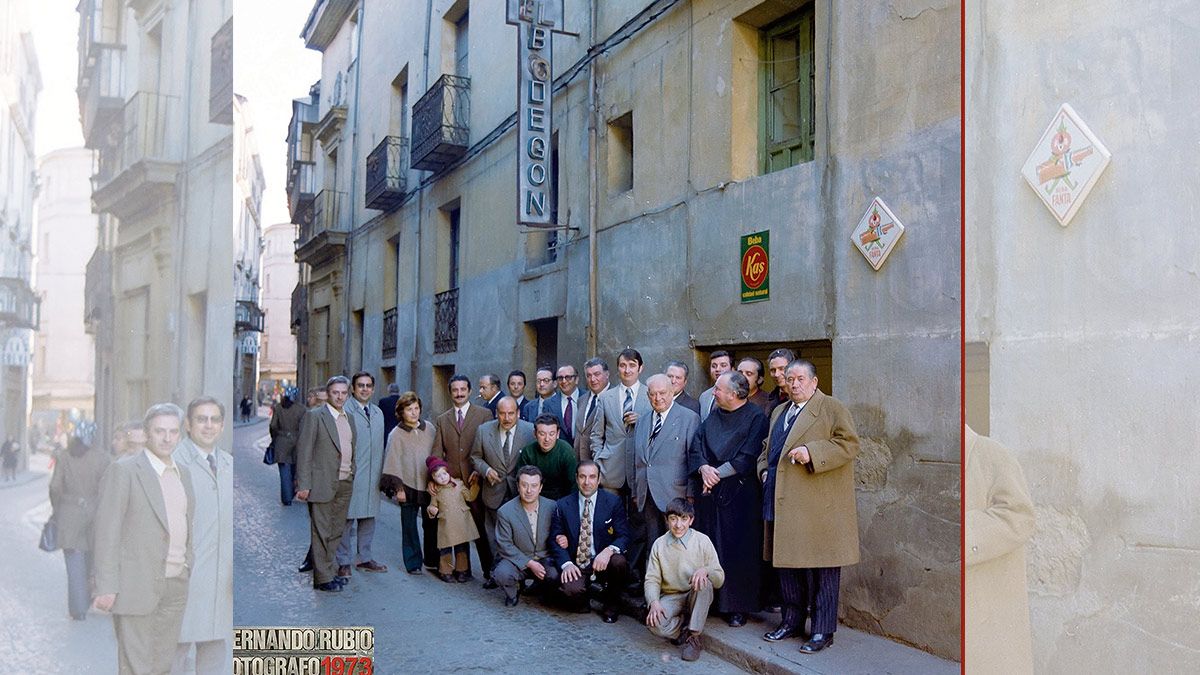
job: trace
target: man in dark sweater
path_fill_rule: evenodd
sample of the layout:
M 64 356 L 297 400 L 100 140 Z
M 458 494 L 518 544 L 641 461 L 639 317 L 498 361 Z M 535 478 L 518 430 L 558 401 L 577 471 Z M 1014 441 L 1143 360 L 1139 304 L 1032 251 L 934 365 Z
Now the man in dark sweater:
M 553 415 L 544 414 L 535 419 L 535 441 L 525 446 L 519 456 L 517 467 L 529 465 L 538 467 L 543 474 L 544 485 L 541 495 L 549 499 L 556 500 L 569 494 L 575 486 L 575 479 L 577 460 L 573 447 L 560 439 L 558 421 Z

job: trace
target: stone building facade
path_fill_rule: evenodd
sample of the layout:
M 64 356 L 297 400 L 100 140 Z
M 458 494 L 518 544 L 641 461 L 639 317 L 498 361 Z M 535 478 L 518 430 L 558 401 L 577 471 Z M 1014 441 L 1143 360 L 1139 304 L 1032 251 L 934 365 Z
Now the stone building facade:
M 966 263 L 967 421 L 1008 447 L 1024 470 L 1038 520 L 1026 555 L 1035 671 L 1040 672 L 1195 672 L 1200 666 L 1200 635 L 1195 628 L 1200 592 L 1200 503 L 1194 486 L 1200 481 L 1200 406 L 1195 405 L 1200 331 L 1200 243 L 1185 234 L 1194 224 L 1195 141 L 1200 135 L 1200 91 L 1192 85 L 1200 63 L 1194 44 L 1200 29 L 1200 7 L 1179 0 L 1150 6 L 1069 1 L 1015 13 L 1007 3 L 968 2 L 966 29 Z M 1067 226 L 1060 225 L 1019 173 L 1061 104 L 1069 104 L 1111 154 L 1111 161 Z M 1083 149 L 1089 142 L 1075 137 L 1070 147 Z
M 291 297 L 298 280 L 298 266 L 293 258 L 297 227 L 291 223 L 276 223 L 266 227 L 263 232 L 262 279 L 262 307 L 264 315 L 264 325 L 259 353 L 260 373 L 258 389 L 265 396 L 281 395 L 284 388 L 296 385 L 297 356 L 295 336 L 290 332 Z
M 306 45 L 323 53 L 321 81 L 295 105 L 291 128 L 289 198 L 298 224 L 300 379 L 310 385 L 363 368 L 378 374 L 377 392 L 394 381 L 421 394 L 431 415 L 447 408 L 446 384 L 454 372 L 481 375 L 605 356 L 615 369 L 616 352 L 628 345 L 641 349 L 650 375 L 675 358 L 692 365 L 692 394 L 707 388 L 707 354 L 719 348 L 762 358 L 775 346 L 789 345 L 816 362 L 822 389 L 848 404 L 863 438 L 857 499 L 864 561 L 843 573 L 843 621 L 951 658 L 959 657 L 960 240 L 959 7 L 955 2 L 905 3 L 900 8 L 861 2 L 565 0 L 561 34 L 553 36 L 553 183 L 556 187 L 555 230 L 523 229 L 517 223 L 517 28 L 505 23 L 505 3 L 435 0 L 425 6 L 374 1 L 318 0 L 303 30 Z M 879 272 L 851 244 L 851 232 L 878 195 L 910 229 Z M 740 236 L 769 230 L 771 299 L 742 304 Z

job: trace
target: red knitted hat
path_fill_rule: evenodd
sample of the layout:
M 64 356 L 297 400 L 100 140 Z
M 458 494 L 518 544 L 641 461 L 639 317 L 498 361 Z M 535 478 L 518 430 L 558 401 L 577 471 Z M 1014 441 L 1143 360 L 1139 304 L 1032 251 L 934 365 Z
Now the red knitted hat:
M 449 469 L 448 463 L 444 460 L 438 457 L 432 455 L 426 459 L 427 472 L 431 478 L 439 467 L 443 467 Z

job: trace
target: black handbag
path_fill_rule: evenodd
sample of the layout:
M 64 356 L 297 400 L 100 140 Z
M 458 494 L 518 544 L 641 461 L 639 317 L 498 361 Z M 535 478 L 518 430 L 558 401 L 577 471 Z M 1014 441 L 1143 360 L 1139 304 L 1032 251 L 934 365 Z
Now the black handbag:
M 55 517 L 51 516 L 44 525 L 41 534 L 38 545 L 41 550 L 49 552 L 55 551 L 59 549 L 57 538 L 57 525 Z
M 272 465 L 276 464 L 274 445 L 274 440 L 267 447 L 263 456 L 263 463 L 267 465 Z

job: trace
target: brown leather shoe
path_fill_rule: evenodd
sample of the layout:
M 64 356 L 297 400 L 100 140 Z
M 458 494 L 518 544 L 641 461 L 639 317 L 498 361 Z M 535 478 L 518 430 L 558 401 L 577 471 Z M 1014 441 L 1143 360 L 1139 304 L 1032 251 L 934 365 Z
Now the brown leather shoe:
M 389 569 L 384 565 L 372 560 L 356 564 L 356 568 L 369 572 L 386 573 Z
M 338 567 L 337 576 L 349 578 L 351 575 L 351 567 L 348 565 L 342 565 Z
M 686 638 L 681 648 L 681 659 L 685 661 L 694 661 L 698 660 L 703 650 L 700 635 L 689 630 Z

